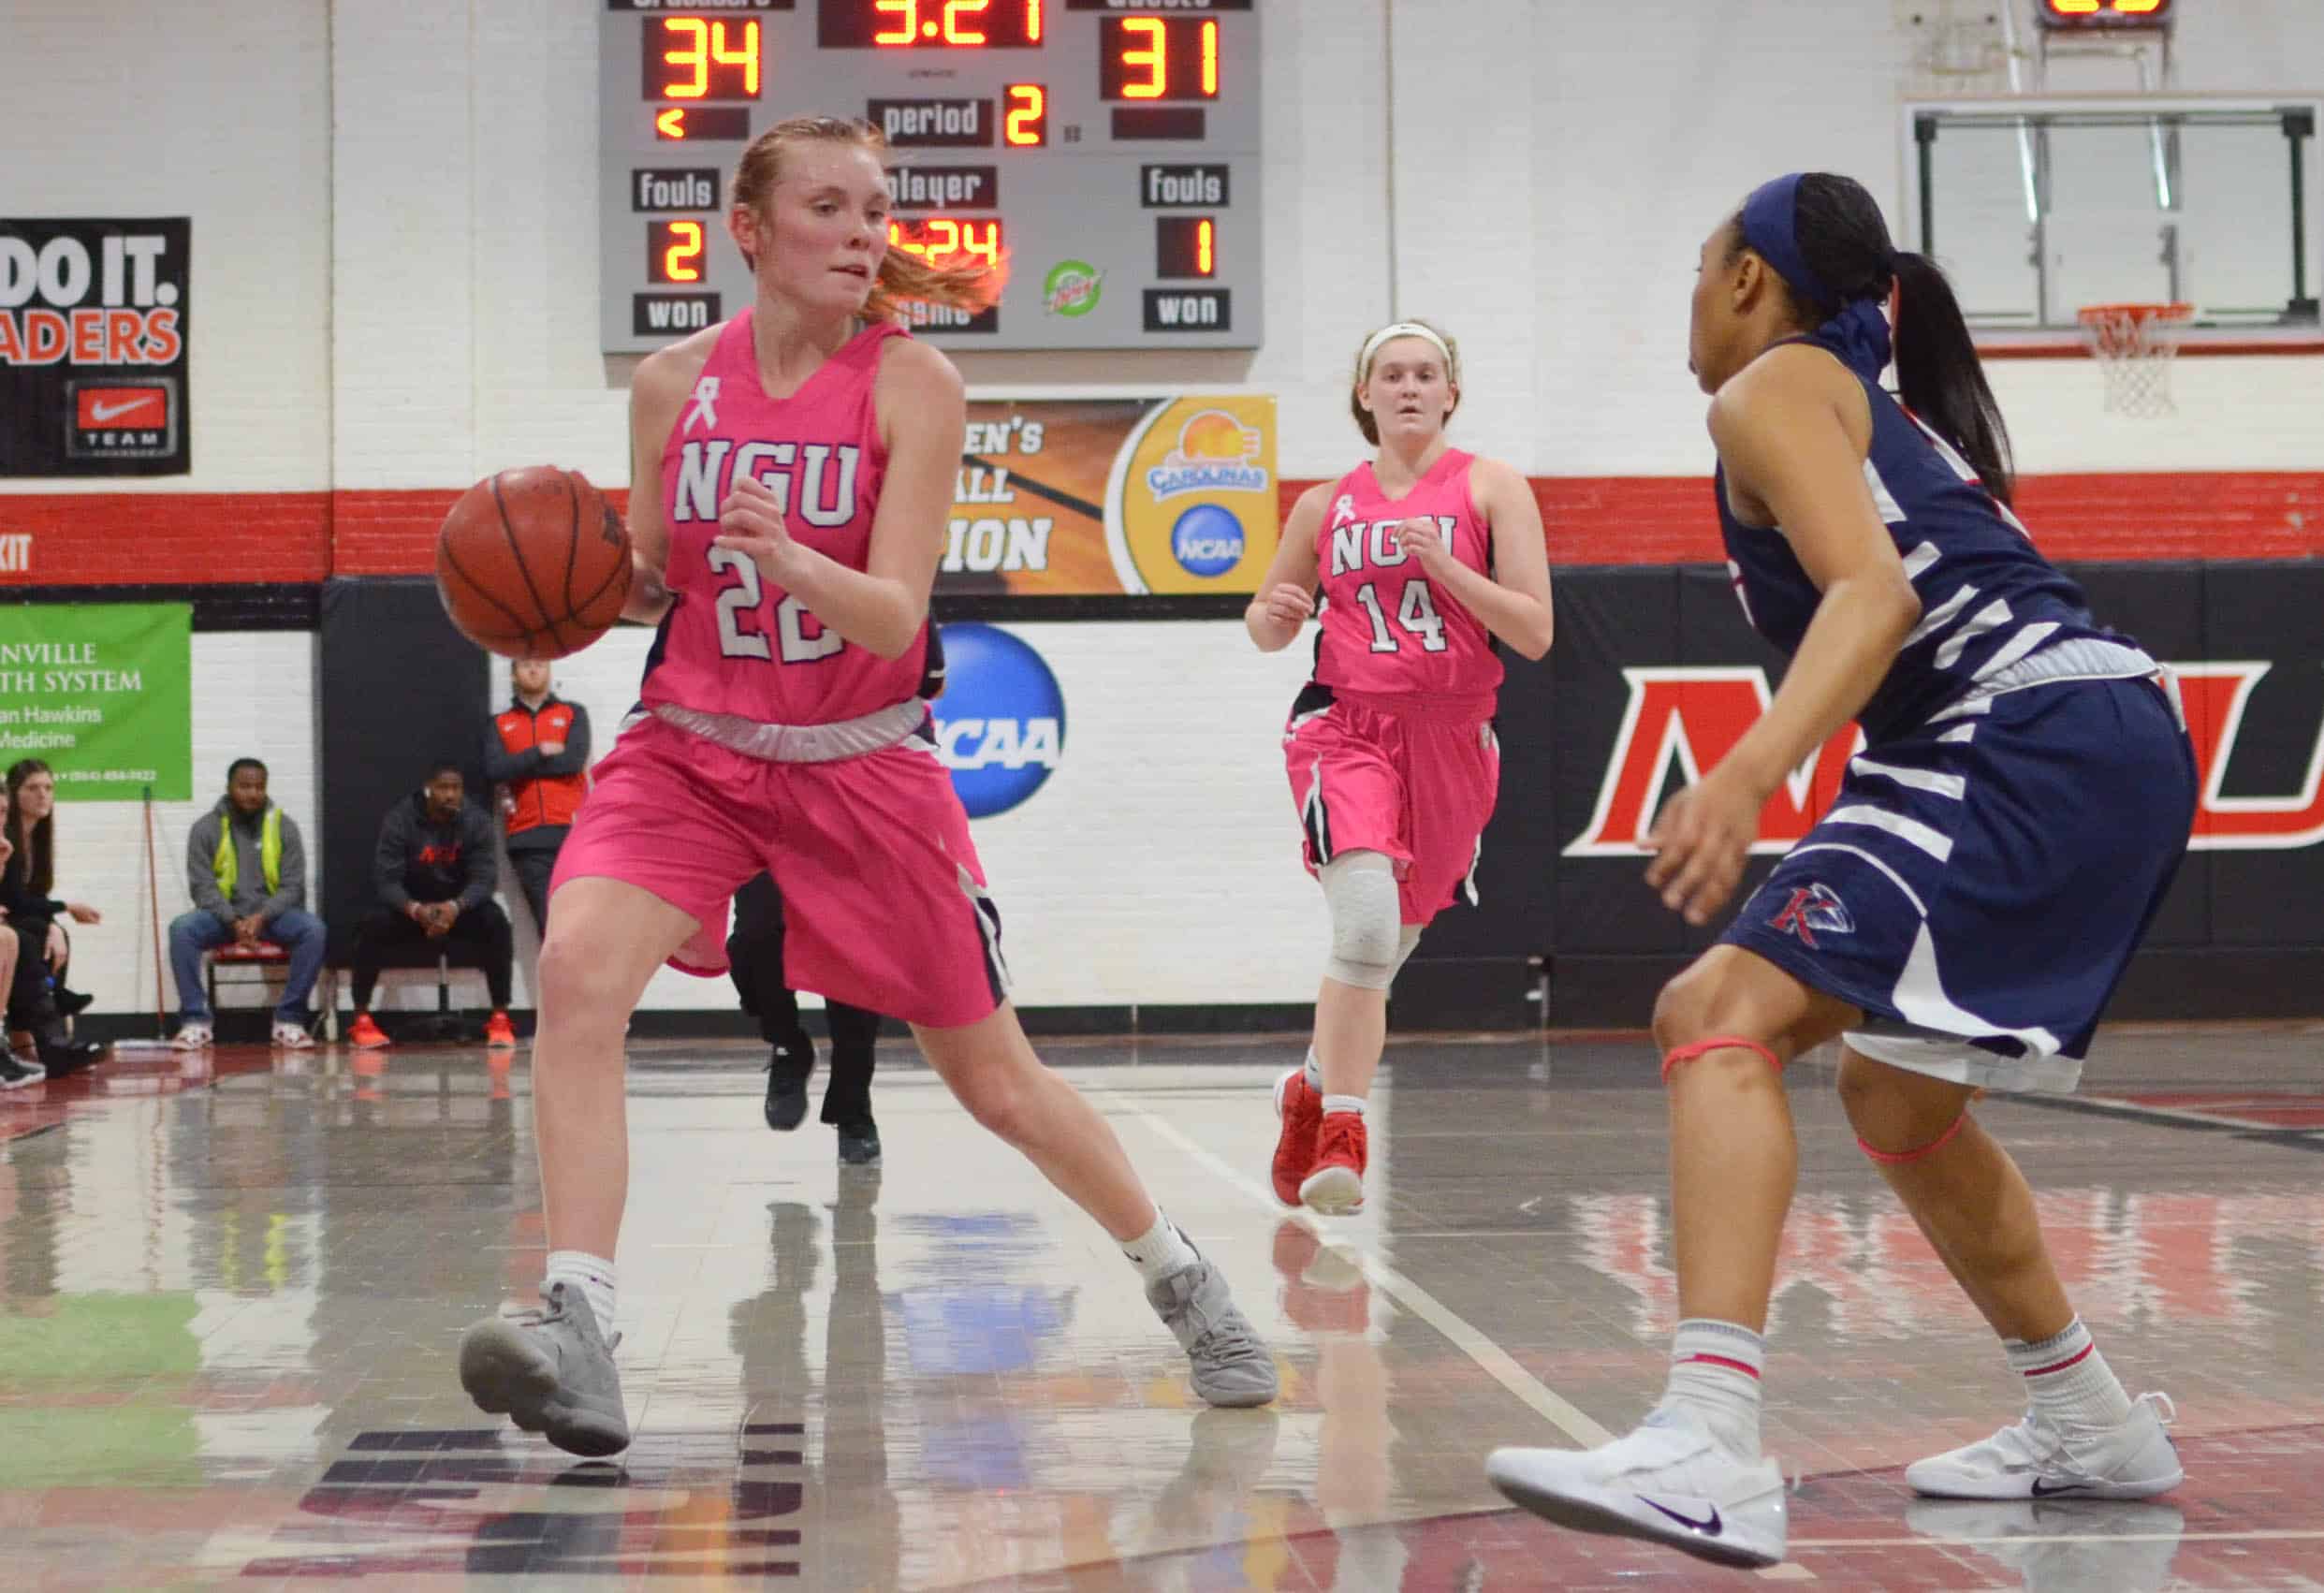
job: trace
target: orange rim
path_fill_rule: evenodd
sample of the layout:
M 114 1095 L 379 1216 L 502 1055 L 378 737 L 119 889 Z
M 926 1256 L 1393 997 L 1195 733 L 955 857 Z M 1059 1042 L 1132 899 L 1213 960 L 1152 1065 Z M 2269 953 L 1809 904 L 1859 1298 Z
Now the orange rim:
M 2086 326 L 2096 326 L 2123 319 L 2142 323 L 2150 320 L 2177 321 L 2192 319 L 2195 306 L 2186 302 L 2125 302 L 2084 306 L 2077 310 L 2078 319 Z

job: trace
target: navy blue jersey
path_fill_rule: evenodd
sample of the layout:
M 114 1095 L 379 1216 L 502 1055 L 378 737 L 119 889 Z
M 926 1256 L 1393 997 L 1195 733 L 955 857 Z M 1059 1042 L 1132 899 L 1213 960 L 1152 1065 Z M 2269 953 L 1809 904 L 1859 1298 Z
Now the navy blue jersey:
M 1864 477 L 1922 606 L 1922 616 L 1858 718 L 1867 738 L 1828 811 L 1753 895 L 1721 936 L 1865 1015 L 1845 1037 L 1854 1050 L 1883 1064 L 1992 1089 L 2071 1089 L 2106 1002 L 2177 871 L 2195 809 L 2195 764 L 2167 673 L 2133 644 L 2095 625 L 2079 589 L 2037 553 L 2020 521 L 1981 486 L 1958 453 L 1866 380 L 1873 431 Z M 1789 655 L 1797 650 L 1820 597 L 1779 531 L 1744 527 L 1728 511 L 1723 473 L 1718 483 L 1722 527 L 1736 586 L 1754 628 Z
M 1906 734 L 2023 660 L 2077 637 L 2127 641 L 2094 623 L 2081 590 L 2039 555 L 2017 517 L 1984 490 L 1965 460 L 1876 384 L 1864 380 L 1873 432 L 1864 469 L 1865 480 L 1922 603 L 1922 617 L 1858 717 L 1872 745 Z M 1730 572 L 1750 624 L 1788 657 L 1796 651 L 1821 597 L 1779 529 L 1747 527 L 1729 509 L 1723 466 L 1715 484 Z

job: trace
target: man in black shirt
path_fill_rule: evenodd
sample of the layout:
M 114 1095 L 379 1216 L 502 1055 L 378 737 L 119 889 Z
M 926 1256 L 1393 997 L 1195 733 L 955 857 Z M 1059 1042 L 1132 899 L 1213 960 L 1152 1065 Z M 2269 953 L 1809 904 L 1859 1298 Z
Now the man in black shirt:
M 431 767 L 426 785 L 391 808 L 382 824 L 374 857 L 374 883 L 385 907 L 366 919 L 358 930 L 353 958 L 353 996 L 357 1016 L 348 1038 L 359 1048 L 389 1045 L 368 1010 L 381 968 L 393 952 L 441 941 L 462 943 L 478 952 L 493 1002 L 485 1041 L 492 1048 L 513 1048 L 516 1043 L 507 1010 L 511 998 L 513 952 L 511 924 L 492 897 L 496 880 L 494 826 L 482 811 L 464 800 L 464 779 L 457 763 L 443 760 Z

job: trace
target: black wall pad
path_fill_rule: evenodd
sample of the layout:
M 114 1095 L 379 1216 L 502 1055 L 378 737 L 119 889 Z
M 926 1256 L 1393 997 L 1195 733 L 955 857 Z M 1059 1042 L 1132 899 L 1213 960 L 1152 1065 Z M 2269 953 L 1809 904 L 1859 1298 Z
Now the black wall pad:
M 372 882 L 372 862 L 380 824 L 390 806 L 422 785 L 430 761 L 443 756 L 461 764 L 471 802 L 490 800 L 480 759 L 490 682 L 487 654 L 455 632 L 443 609 L 432 577 L 336 578 L 324 583 L 320 609 L 318 721 L 321 884 L 317 908 L 330 928 L 330 962 L 344 964 L 357 925 L 377 903 Z

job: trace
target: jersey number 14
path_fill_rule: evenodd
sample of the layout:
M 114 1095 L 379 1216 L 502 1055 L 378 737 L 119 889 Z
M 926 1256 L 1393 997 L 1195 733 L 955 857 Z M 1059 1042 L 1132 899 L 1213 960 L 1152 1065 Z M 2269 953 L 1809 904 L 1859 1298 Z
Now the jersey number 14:
M 1412 577 L 1406 582 L 1397 607 L 1396 622 L 1407 634 L 1420 637 L 1423 651 L 1440 652 L 1447 650 L 1443 620 L 1435 607 L 1426 580 Z M 1357 590 L 1356 597 L 1369 618 L 1372 633 L 1369 651 L 1376 653 L 1393 653 L 1401 650 L 1400 641 L 1391 633 L 1386 615 L 1377 596 L 1374 582 L 1366 582 Z

